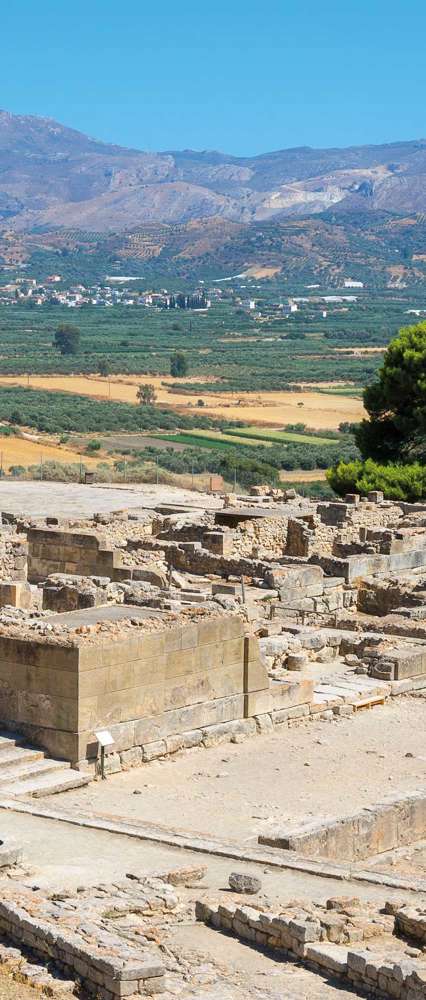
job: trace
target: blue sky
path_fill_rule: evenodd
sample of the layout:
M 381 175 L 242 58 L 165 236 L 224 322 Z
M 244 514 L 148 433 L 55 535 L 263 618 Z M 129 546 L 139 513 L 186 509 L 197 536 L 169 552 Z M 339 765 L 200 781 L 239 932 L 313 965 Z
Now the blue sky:
M 426 137 L 426 5 L 423 0 L 361 0 L 312 2 L 308 0 L 245 0 L 209 0 L 165 0 L 149 4 L 144 0 L 23 0 L 13 5 L 5 0 L 1 18 L 0 107 L 8 111 L 50 116 L 101 139 L 143 149 L 213 148 L 243 156 L 298 145 L 337 146 Z

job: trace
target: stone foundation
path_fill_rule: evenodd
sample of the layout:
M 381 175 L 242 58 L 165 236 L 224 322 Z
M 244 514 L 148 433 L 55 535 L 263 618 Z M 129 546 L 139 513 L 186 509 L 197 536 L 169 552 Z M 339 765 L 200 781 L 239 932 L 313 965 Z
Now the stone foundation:
M 386 960 L 380 954 L 380 948 L 375 952 L 375 939 L 388 938 L 399 930 L 391 911 L 378 911 L 372 904 L 361 903 L 359 899 L 343 898 L 328 900 L 325 907 L 314 904 L 290 904 L 276 912 L 265 911 L 257 906 L 241 903 L 213 904 L 198 902 L 196 912 L 197 918 L 217 929 L 233 935 L 257 948 L 265 948 L 282 957 L 296 958 L 317 972 L 341 979 L 380 997 L 395 997 L 401 1000 L 424 1000 L 426 993 L 426 959 L 409 960 L 403 952 L 399 959 L 396 937 L 392 956 Z
M 284 831 L 260 836 L 259 843 L 282 849 L 295 851 L 300 854 L 310 857 L 318 856 L 335 860 L 358 861 L 411 844 L 424 838 L 426 831 L 426 792 L 420 792 L 403 798 L 397 797 L 370 808 L 366 808 L 355 814 L 341 819 L 326 820 L 304 825 L 299 829 L 286 834 Z

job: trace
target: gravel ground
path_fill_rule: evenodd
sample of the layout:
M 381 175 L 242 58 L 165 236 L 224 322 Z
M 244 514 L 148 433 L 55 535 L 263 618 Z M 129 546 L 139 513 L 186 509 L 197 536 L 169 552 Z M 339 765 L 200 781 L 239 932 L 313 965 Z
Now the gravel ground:
M 0 1000 L 35 1000 L 42 995 L 39 990 L 21 983 L 16 982 L 5 970 L 0 967 Z M 75 1000 L 75 994 L 69 993 L 64 993 L 61 991 L 60 996 L 61 1000 Z M 83 994 L 80 1000 L 84 1000 Z
M 179 955 L 180 963 L 188 968 L 188 985 L 180 1000 L 309 1000 L 352 1000 L 361 994 L 347 989 L 338 981 L 328 980 L 296 963 L 281 960 L 245 944 L 236 939 L 200 924 L 193 927 L 175 927 L 171 933 L 168 945 L 174 953 Z

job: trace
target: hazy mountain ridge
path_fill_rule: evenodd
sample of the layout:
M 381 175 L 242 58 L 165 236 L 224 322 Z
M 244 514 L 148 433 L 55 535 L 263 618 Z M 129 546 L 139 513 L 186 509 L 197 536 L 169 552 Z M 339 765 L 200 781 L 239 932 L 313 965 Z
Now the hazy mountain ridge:
M 212 151 L 171 151 L 151 153 L 103 143 L 49 119 L 0 112 L 0 228 L 23 232 L 42 226 L 79 228 L 99 232 L 124 232 L 146 223 L 184 223 L 203 218 L 218 218 L 237 223 L 260 222 L 323 212 L 327 210 L 361 212 L 381 210 L 401 214 L 426 212 L 426 140 L 342 149 L 317 150 L 306 147 L 278 151 L 253 157 L 237 157 Z

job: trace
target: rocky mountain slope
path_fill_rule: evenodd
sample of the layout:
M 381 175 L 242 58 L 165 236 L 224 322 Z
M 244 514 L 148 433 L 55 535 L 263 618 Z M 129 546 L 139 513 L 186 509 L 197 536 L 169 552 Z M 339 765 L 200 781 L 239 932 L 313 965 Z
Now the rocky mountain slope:
M 383 211 L 401 214 L 426 212 L 426 140 L 318 151 L 307 147 L 244 158 L 209 151 L 148 153 L 99 142 L 49 119 L 0 112 L 0 228 L 23 232 L 39 227 L 63 227 L 100 232 L 125 232 L 145 223 L 182 223 L 213 217 L 236 223 L 258 222 L 310 215 L 326 211 L 359 213 Z

